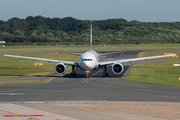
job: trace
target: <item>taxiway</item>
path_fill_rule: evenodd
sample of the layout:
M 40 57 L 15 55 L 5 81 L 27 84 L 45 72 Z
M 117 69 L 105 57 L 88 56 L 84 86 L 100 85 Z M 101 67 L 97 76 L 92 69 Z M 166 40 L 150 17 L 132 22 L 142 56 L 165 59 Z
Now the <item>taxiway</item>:
M 6 114 L 16 115 L 12 120 L 26 120 L 31 118 L 29 115 L 35 114 L 44 115 L 40 117 L 31 117 L 35 120 L 62 120 L 66 119 L 71 120 L 85 120 L 89 119 L 98 120 L 106 119 L 110 120 L 117 119 L 167 119 L 175 119 L 180 118 L 180 115 L 176 111 L 180 110 L 180 88 L 178 87 L 168 86 L 134 82 L 122 80 L 121 77 L 125 74 L 116 75 L 112 73 L 110 65 L 108 68 L 109 77 L 102 77 L 102 70 L 100 69 L 90 72 L 89 78 L 86 78 L 86 75 L 80 70 L 77 71 L 77 77 L 70 78 L 70 72 L 62 76 L 50 75 L 52 76 L 46 76 L 47 78 L 51 77 L 53 80 L 49 83 L 30 85 L 16 85 L 0 86 L 0 119 L 5 120 L 11 120 L 12 118 L 3 116 Z M 120 53 L 112 55 L 107 55 L 106 57 L 102 57 L 100 61 L 117 59 L 134 58 L 137 54 L 144 50 L 138 50 L 134 51 L 123 51 Z M 162 61 L 157 59 L 155 60 L 143 61 L 128 63 L 124 63 L 125 68 L 124 72 L 128 69 L 130 65 L 142 62 L 149 62 Z M 14 78 L 8 78 L 6 79 L 0 79 L 3 80 L 11 80 Z M 154 114 L 155 108 L 160 110 Z M 34 77 L 34 80 L 39 79 L 39 77 Z M 164 114 L 169 111 L 169 116 Z M 169 110 L 164 111 L 165 108 Z M 107 51 L 101 51 L 102 53 Z M 27 78 L 23 78 L 24 80 Z

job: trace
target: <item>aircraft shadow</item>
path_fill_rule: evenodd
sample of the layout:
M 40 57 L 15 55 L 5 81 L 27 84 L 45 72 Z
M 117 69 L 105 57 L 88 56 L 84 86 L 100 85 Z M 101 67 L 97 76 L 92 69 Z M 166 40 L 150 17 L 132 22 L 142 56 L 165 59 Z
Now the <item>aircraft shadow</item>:
M 108 67 L 107 69 L 108 77 L 104 77 L 102 76 L 103 72 L 104 71 L 100 71 L 101 69 L 94 70 L 90 71 L 89 76 L 89 77 L 94 78 L 118 78 L 116 77 L 121 78 L 122 77 L 129 67 L 130 66 L 124 66 L 124 70 L 123 73 L 119 74 L 115 74 L 112 72 L 111 67 Z M 82 70 L 78 69 L 80 70 L 78 70 L 74 73 L 76 73 L 76 76 L 71 76 L 71 72 L 66 74 L 62 76 L 52 75 L 46 76 L 49 77 L 57 77 L 61 78 L 59 77 L 68 78 L 88 78 L 86 76 L 86 72 Z M 101 72 L 98 72 L 99 71 Z

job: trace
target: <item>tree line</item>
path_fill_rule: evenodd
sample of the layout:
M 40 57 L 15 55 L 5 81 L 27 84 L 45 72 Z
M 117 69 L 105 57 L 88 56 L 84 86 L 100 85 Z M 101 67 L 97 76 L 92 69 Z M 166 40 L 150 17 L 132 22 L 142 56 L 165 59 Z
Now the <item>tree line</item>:
M 180 22 L 140 22 L 135 20 L 131 21 L 128 21 L 124 19 L 118 19 L 96 20 L 91 21 L 89 20 L 79 20 L 71 17 L 61 18 L 48 18 L 40 16 L 28 16 L 26 19 L 12 18 L 6 21 L 0 20 L 0 40 L 6 41 L 7 44 L 11 45 L 20 44 L 20 43 L 28 45 L 29 44 L 35 44 L 33 43 L 42 44 L 50 43 L 57 44 L 65 44 L 74 42 L 79 43 L 89 43 L 89 33 L 90 23 L 94 24 L 93 25 L 93 43 L 132 43 L 136 44 L 145 43 L 180 43 Z

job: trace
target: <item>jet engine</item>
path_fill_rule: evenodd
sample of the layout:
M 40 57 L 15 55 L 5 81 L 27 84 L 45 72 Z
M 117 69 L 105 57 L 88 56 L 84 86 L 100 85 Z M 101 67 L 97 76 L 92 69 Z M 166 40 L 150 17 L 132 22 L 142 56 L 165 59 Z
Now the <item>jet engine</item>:
M 120 63 L 115 63 L 112 65 L 112 69 L 113 73 L 118 74 L 122 73 L 124 69 L 123 65 Z
M 58 74 L 64 74 L 66 70 L 66 66 L 62 63 L 57 63 L 54 68 L 55 73 Z

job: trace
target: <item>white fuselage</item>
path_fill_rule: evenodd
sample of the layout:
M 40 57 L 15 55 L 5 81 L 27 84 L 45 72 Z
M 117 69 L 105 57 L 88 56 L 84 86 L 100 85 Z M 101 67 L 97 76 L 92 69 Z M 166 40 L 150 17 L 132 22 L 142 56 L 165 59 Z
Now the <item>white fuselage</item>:
M 95 51 L 91 50 L 92 51 L 89 50 L 87 51 L 80 56 L 79 61 L 79 65 L 80 69 L 81 69 L 85 71 L 89 71 L 94 69 L 98 67 L 98 64 L 99 60 L 98 55 Z

